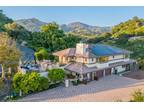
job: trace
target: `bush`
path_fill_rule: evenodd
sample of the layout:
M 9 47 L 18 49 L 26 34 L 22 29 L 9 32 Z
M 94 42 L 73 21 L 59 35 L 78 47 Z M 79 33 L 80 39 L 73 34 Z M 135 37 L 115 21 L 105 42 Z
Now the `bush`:
M 48 76 L 48 77 L 52 83 L 56 83 L 60 82 L 64 80 L 65 74 L 63 69 L 51 69 L 50 71 L 49 69 Z
M 27 76 L 23 83 L 25 83 L 26 81 L 26 83 L 28 87 L 29 91 L 33 92 L 38 91 L 38 89 L 40 86 L 40 74 L 36 73 L 37 72 L 33 72 L 29 74 L 28 75 L 27 73 L 28 77 Z M 26 86 L 25 84 L 23 85 Z
M 23 94 L 27 94 L 32 93 L 34 92 L 43 90 L 48 89 L 49 85 L 48 79 L 40 76 L 37 72 L 31 72 L 33 73 L 28 73 L 24 74 L 24 75 L 20 73 L 16 73 L 13 78 L 12 86 L 15 92 L 17 93 L 21 92 L 19 91 L 21 90 Z
M 132 95 L 132 99 L 129 101 L 134 102 L 144 102 L 144 94 L 141 89 L 139 89 L 135 91 Z
M 45 90 L 49 88 L 49 83 L 48 78 L 42 77 L 40 77 L 40 80 L 39 91 Z
M 21 75 L 23 74 L 19 72 L 15 74 L 13 78 L 12 85 L 13 90 L 14 89 L 16 93 L 20 93 L 19 92 L 21 88 L 20 84 L 21 85 L 22 78 L 25 76 Z

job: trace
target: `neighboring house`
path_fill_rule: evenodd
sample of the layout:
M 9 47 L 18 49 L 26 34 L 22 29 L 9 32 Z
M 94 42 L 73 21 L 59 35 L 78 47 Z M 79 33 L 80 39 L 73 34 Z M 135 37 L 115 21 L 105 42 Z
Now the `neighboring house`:
M 61 64 L 65 65 L 64 68 L 66 71 L 72 73 L 72 74 L 77 76 L 78 79 L 83 80 L 85 79 L 90 80 L 94 80 L 94 79 L 109 75 L 114 74 L 118 74 L 129 71 L 133 71 L 137 68 L 136 67 L 137 64 L 135 60 L 132 60 L 128 57 L 130 57 L 131 52 L 126 50 L 111 46 L 100 44 L 94 44 L 78 43 L 76 46 L 76 48 L 70 48 L 60 51 L 54 53 L 53 55 L 58 56 L 59 58 L 59 64 Z

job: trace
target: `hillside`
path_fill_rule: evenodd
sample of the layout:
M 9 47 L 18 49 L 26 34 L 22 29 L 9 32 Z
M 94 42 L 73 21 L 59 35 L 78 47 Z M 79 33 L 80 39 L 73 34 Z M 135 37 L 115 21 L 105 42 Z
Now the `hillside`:
M 98 34 L 106 32 L 110 32 L 111 31 L 111 27 L 105 27 L 93 26 L 79 22 L 72 22 L 74 23 L 70 23 L 66 25 L 67 24 L 61 25 L 61 28 L 66 32 L 71 32 L 76 34 L 87 35 L 91 35 Z
M 128 20 L 124 22 L 119 23 L 121 24 L 115 25 L 112 29 L 112 36 L 114 37 L 129 36 L 127 37 L 136 36 L 140 36 L 144 35 L 144 19 L 139 18 L 137 17 L 133 17 L 133 18 Z
M 30 18 L 32 19 L 24 19 L 16 20 L 15 22 L 18 24 L 22 26 L 29 31 L 34 32 L 39 32 L 40 30 L 40 26 L 41 26 L 45 24 L 46 24 L 46 23 L 39 20 L 35 18 Z
M 109 27 L 105 27 L 93 26 L 89 25 L 79 22 L 72 22 L 74 23 L 64 24 L 60 25 L 60 28 L 66 32 L 74 33 L 75 34 L 86 35 L 90 35 L 99 34 L 105 32 L 110 32 L 111 30 L 111 28 Z M 41 27 L 43 25 L 48 23 L 44 22 L 43 22 L 35 18 L 31 18 L 33 19 L 26 19 L 16 20 L 15 22 L 20 25 L 27 29 L 28 30 L 34 32 L 39 32 L 40 30 L 40 25 Z

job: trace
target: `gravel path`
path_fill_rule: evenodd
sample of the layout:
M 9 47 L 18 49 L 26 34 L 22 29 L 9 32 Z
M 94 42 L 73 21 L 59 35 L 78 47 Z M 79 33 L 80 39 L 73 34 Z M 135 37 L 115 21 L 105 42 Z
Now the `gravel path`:
M 71 86 L 67 88 L 63 87 L 59 87 L 49 90 L 28 96 L 21 99 L 17 101 L 26 101 L 28 102 L 33 101 L 31 102 L 38 101 L 46 101 L 44 102 L 52 101 L 56 101 L 60 102 L 67 101 L 104 101 L 116 101 L 121 99 L 124 101 L 128 101 L 130 97 L 130 95 L 134 90 L 135 89 L 140 88 L 144 88 L 144 82 L 137 80 L 125 77 L 121 77 L 112 75 L 113 76 L 108 76 L 99 80 L 100 81 L 93 81 L 87 84 L 88 85 Z

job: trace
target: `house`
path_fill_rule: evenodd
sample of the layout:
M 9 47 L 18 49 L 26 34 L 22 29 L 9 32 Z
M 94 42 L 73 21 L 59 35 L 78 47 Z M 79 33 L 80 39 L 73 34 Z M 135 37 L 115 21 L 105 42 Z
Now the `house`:
M 74 75 L 80 80 L 94 80 L 94 79 L 103 77 L 108 75 L 115 74 L 120 74 L 124 72 L 133 71 L 135 70 L 137 66 L 136 66 L 137 64 L 135 60 L 130 59 L 130 55 L 132 52 L 122 49 L 112 46 L 100 44 L 91 44 L 81 43 L 77 43 L 76 48 L 71 48 L 65 49 L 61 51 L 55 52 L 53 55 L 57 56 L 59 59 L 59 64 L 61 64 L 65 65 L 64 67 L 65 71 Z

